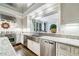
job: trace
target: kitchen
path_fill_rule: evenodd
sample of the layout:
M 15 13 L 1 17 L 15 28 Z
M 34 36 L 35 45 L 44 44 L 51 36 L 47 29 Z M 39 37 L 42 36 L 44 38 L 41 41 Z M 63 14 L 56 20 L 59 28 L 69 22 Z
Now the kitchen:
M 0 40 L 1 38 L 0 43 L 0 56 L 79 56 L 79 37 L 78 33 L 79 35 L 79 29 L 78 31 L 79 25 L 79 12 L 78 14 L 79 8 L 79 4 L 77 3 L 4 3 L 0 4 Z M 22 49 L 22 51 L 19 51 L 17 50 Z M 5 45 L 6 47 L 2 46 Z

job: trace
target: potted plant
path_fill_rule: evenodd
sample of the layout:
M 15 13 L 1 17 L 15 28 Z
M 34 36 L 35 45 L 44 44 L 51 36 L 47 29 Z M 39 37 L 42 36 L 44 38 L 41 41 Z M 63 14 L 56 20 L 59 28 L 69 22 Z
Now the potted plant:
M 50 29 L 52 33 L 56 33 L 57 28 L 56 24 L 51 24 Z

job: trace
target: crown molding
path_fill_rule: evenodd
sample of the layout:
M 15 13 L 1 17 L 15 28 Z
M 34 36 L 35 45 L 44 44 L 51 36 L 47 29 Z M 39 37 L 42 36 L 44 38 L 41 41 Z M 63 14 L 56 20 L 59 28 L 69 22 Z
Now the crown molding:
M 6 7 L 2 6 L 0 6 L 0 14 L 4 14 L 16 17 L 20 17 L 21 18 L 22 17 L 22 13 L 18 12 Z

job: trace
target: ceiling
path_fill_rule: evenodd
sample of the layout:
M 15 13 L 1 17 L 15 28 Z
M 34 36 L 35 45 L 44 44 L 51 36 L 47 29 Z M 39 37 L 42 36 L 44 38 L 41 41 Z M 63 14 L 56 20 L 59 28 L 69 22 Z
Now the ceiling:
M 6 7 L 10 8 L 16 11 L 23 13 L 35 3 L 2 3 L 4 4 L 0 4 L 1 5 L 5 6 Z
M 0 14 L 5 14 L 11 16 L 18 17 L 22 17 L 22 15 L 24 16 L 28 16 L 26 15 L 38 8 L 45 4 L 46 3 L 0 3 Z
M 52 10 L 53 13 L 54 11 L 53 11 L 55 8 L 55 4 L 49 3 L 0 3 L 0 14 L 3 14 L 11 16 L 18 17 L 22 18 L 28 15 L 29 15 L 31 14 L 29 13 L 34 14 L 30 16 L 38 15 L 36 16 L 42 15 L 43 16 L 48 16 L 50 14 L 51 15 L 52 14 L 50 11 Z M 47 13 L 49 12 L 51 13 Z M 44 14 L 45 14 L 46 15 L 44 15 Z

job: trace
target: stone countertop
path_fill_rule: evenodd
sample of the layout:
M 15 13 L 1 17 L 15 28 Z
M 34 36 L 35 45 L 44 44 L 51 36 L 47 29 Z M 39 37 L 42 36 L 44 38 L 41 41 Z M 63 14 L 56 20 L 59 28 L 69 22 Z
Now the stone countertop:
M 79 40 L 79 35 L 69 35 L 58 33 L 44 33 L 46 32 L 42 33 L 38 33 L 30 32 L 25 32 L 27 33 L 23 33 L 23 35 L 32 36 L 33 35 L 44 36 L 48 36 L 57 37 L 64 38 L 77 39 Z
M 36 38 L 39 38 L 40 39 L 41 38 L 42 39 L 52 40 L 52 41 L 59 42 L 59 43 L 64 43 L 65 44 L 76 46 L 79 47 L 79 36 L 77 37 L 76 36 L 70 36 L 70 38 L 68 37 L 68 35 L 64 37 L 61 37 L 63 35 L 55 37 L 55 36 L 47 36 L 48 35 L 44 36 L 42 35 Z M 30 36 L 31 37 L 32 35 L 27 35 L 25 34 L 26 36 Z M 64 36 L 64 35 L 63 36 Z
M 9 40 L 7 37 L 0 37 L 0 56 L 16 56 L 16 53 Z
M 78 39 L 74 39 L 64 38 L 56 37 L 46 36 L 42 36 L 37 38 L 44 39 L 51 40 L 57 42 L 66 44 L 75 46 L 79 47 L 79 40 Z

